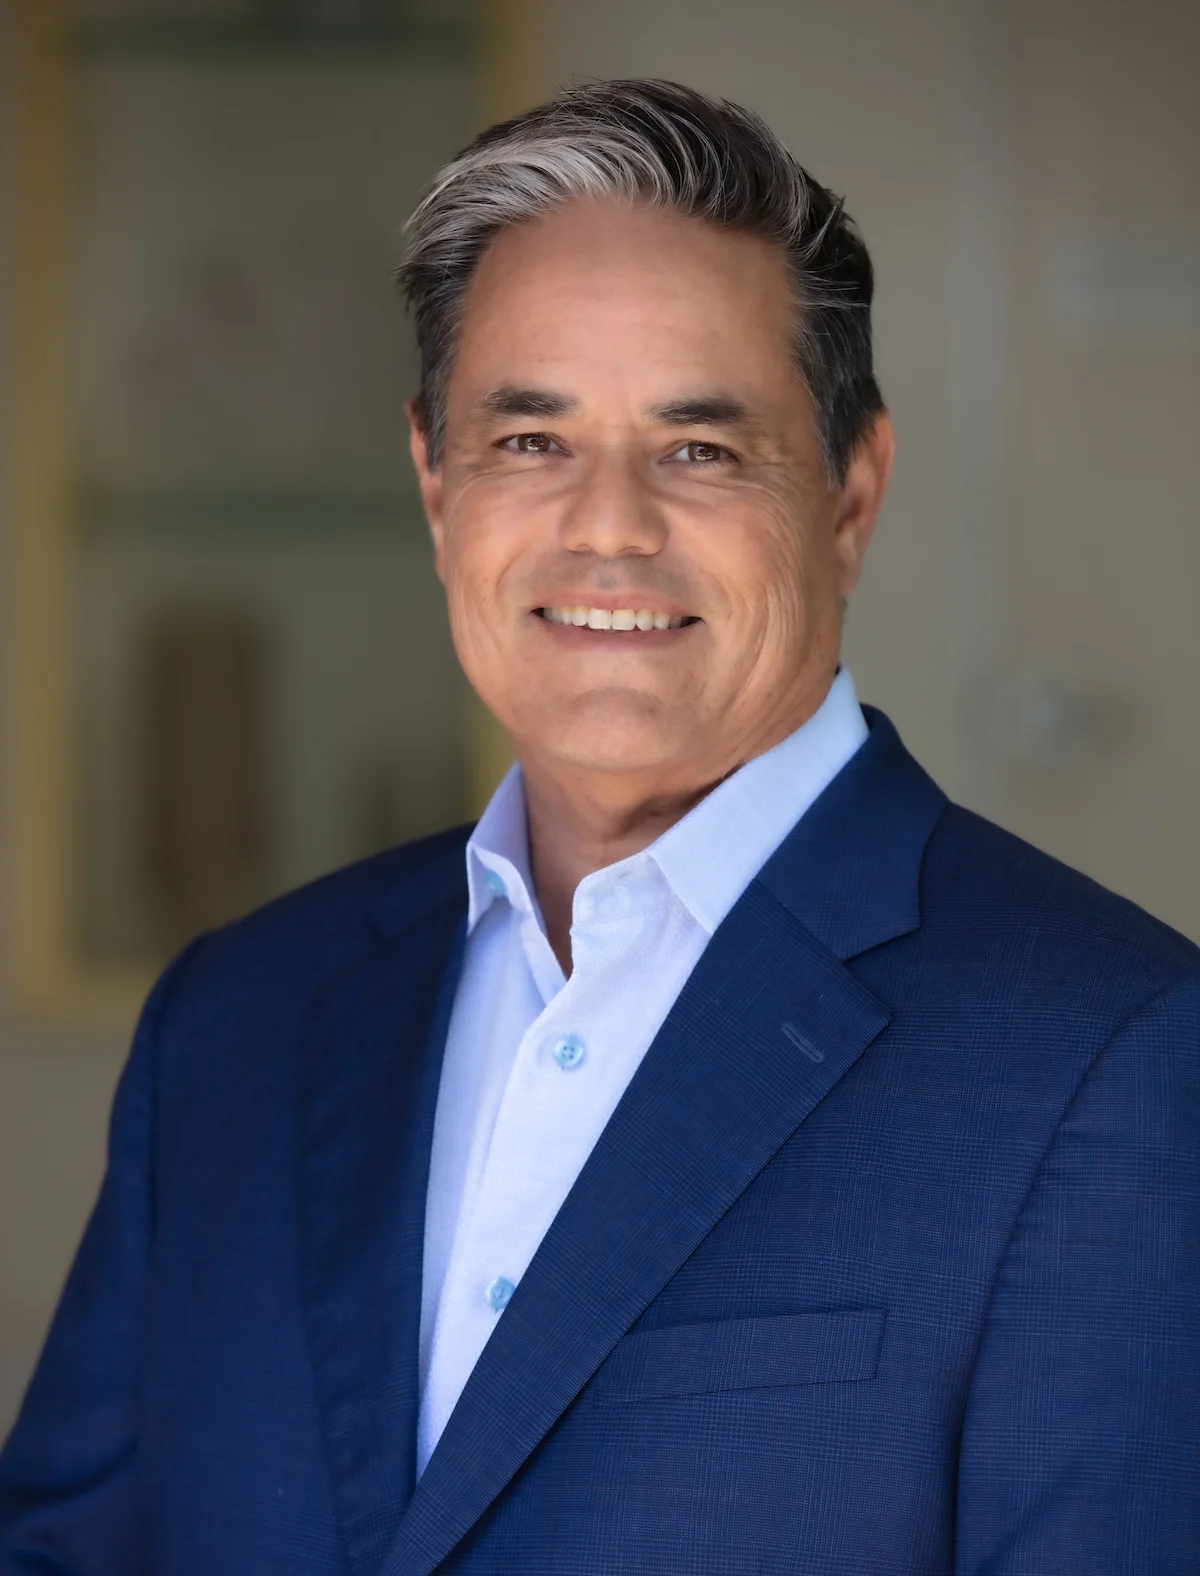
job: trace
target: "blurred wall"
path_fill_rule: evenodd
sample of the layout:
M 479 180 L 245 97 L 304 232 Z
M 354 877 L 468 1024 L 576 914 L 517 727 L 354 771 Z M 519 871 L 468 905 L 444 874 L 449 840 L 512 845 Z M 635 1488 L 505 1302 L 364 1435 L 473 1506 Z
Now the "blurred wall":
M 17 1018 L 11 998 L 12 928 L 20 922 L 9 901 L 15 839 L 20 835 L 11 818 L 11 759 L 13 674 L 12 621 L 13 402 L 16 189 L 15 16 L 11 4 L 0 5 L 0 610 L 0 895 L 0 950 L 6 965 L 0 973 L 0 1428 L 4 1427 L 18 1400 L 100 1175 L 108 1104 L 125 1049 L 123 1034 L 77 1033 L 34 1026 Z
M 894 492 L 850 619 L 849 654 L 862 694 L 894 714 L 912 748 L 951 791 L 1200 936 L 1200 857 L 1192 823 L 1200 791 L 1200 736 L 1193 693 L 1200 670 L 1200 624 L 1193 612 L 1200 546 L 1189 468 L 1200 393 L 1200 145 L 1191 85 L 1200 44 L 1200 10 L 1179 0 L 1010 0 L 805 0 L 576 0 L 546 5 L 539 72 L 547 89 L 576 75 L 668 74 L 758 107 L 820 179 L 845 192 L 878 264 L 878 361 L 901 441 Z M 99 1175 L 103 1123 L 123 1048 L 118 1037 L 37 1031 L 18 1022 L 0 997 L 0 1427 L 14 1404 Z M 0 216 L 12 217 L 11 135 L 0 135 Z M 0 348 L 0 422 L 12 397 L 7 346 Z M 0 260 L 0 298 L 11 301 L 11 236 Z M 0 555 L 12 505 L 0 470 Z M 0 9 L 0 71 L 10 56 Z M 0 83 L 0 113 L 11 114 L 11 95 Z M 3 668 L 0 694 L 11 694 L 12 668 Z

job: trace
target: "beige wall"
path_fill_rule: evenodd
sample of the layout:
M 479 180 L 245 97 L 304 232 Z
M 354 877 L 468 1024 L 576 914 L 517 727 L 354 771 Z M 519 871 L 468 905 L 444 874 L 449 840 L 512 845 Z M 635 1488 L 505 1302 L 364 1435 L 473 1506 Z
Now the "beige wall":
M 20 920 L 9 902 L 16 841 L 21 834 L 12 817 L 13 696 L 15 687 L 13 546 L 16 328 L 17 100 L 15 77 L 15 6 L 0 4 L 0 898 L 0 1179 L 0 1430 L 4 1429 L 19 1400 L 73 1248 L 94 1196 L 102 1168 L 108 1106 L 125 1051 L 126 1034 L 53 1028 L 23 1020 L 14 1007 L 12 973 L 13 937 Z
M 1147 283 L 1124 258 L 1111 221 L 1129 210 L 1160 252 L 1196 246 L 1200 153 L 1191 84 L 1200 12 L 1175 0 L 1149 0 L 1137 9 L 1108 0 L 977 0 L 740 0 L 577 0 L 548 9 L 541 72 L 549 87 L 574 75 L 669 74 L 759 107 L 821 179 L 845 191 L 879 265 L 878 358 L 902 446 L 893 496 L 851 617 L 849 655 L 863 695 L 893 712 L 911 746 L 951 790 L 1200 935 L 1200 860 L 1191 823 L 1200 794 L 1200 728 L 1195 727 L 1200 628 L 1193 612 L 1200 538 L 1189 479 L 1200 378 L 1200 285 L 1183 269 L 1149 326 L 1129 306 Z M 18 1021 L 0 994 L 0 1427 L 14 1404 L 99 1175 L 106 1109 L 123 1050 L 122 1036 L 39 1030 Z M 11 443 L 11 320 L 0 317 L 0 444 Z M 10 597 L 11 471 L 6 452 L 0 475 L 0 576 Z M 0 133 L 0 219 L 12 219 L 12 135 Z M 11 235 L 0 240 L 0 301 L 11 302 Z M 20 832 L 4 814 L 0 884 Z M 0 66 L 9 59 L 10 8 L 0 8 Z M 14 677 L 6 647 L 0 692 L 7 707 Z M 0 794 L 7 794 L 11 762 L 0 747 Z M 10 85 L 0 82 L 1 112 L 12 114 Z
M 124 1051 L 123 1038 L 40 1034 L 6 1016 L 0 1020 L 0 1429 L 16 1406 L 100 1176 L 107 1109 Z
M 1200 51 L 1200 7 L 1180 0 L 1145 0 L 1135 8 L 1115 0 L 1019 0 L 1011 44 L 1013 207 L 1013 376 L 1010 672 L 1031 688 L 1050 685 L 1077 707 L 1079 730 L 1095 738 L 1057 771 L 1022 765 L 1009 778 L 1003 814 L 1033 837 L 1200 941 L 1200 696 L 1200 618 L 1200 516 L 1195 483 L 1195 438 L 1200 407 L 1200 103 L 1195 90 Z
M 12 953 L 12 927 L 20 922 L 6 901 L 0 904 L 0 946 L 6 966 L 0 977 L 0 1429 L 16 1406 L 71 1252 L 92 1199 L 101 1170 L 107 1109 L 124 1051 L 124 1035 L 54 1031 L 21 1021 L 13 1010 L 8 963 Z M 13 295 L 16 156 L 12 6 L 0 6 L 0 529 L 0 830 L 0 893 L 9 893 L 15 835 L 11 817 L 12 655 L 13 593 L 12 563 L 14 347 Z

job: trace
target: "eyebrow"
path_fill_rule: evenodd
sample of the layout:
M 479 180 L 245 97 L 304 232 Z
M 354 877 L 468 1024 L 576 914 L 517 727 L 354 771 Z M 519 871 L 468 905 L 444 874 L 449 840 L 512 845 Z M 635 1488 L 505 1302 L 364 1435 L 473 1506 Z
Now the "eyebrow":
M 720 394 L 699 394 L 685 396 L 653 406 L 645 414 L 655 424 L 682 427 L 697 425 L 753 429 L 761 425 L 746 404 L 736 397 Z M 566 394 L 533 386 L 501 385 L 483 396 L 479 406 L 486 414 L 507 419 L 551 419 L 577 413 L 581 407 L 578 400 Z
M 716 394 L 688 396 L 652 407 L 647 413 L 650 420 L 661 425 L 676 426 L 698 425 L 749 428 L 757 427 L 758 423 L 748 407 L 740 400 L 730 396 Z
M 539 388 L 504 385 L 487 393 L 480 402 L 483 410 L 489 414 L 506 418 L 555 418 L 575 413 L 579 408 L 579 402 L 570 396 Z

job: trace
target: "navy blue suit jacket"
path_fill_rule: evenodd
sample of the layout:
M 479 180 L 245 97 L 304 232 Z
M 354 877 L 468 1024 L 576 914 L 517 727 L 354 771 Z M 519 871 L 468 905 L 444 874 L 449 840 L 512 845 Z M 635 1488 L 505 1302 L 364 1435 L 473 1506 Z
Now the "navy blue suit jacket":
M 328 879 L 194 945 L 164 977 L 148 1005 L 116 1103 L 108 1174 L 22 1413 L 0 1462 L 0 1572 L 66 1576 L 427 1576 L 434 1571 L 532 1576 L 800 1576 L 1195 1576 L 1200 1569 L 1198 1430 L 1200 953 L 1172 931 L 944 798 L 876 713 L 870 739 L 752 883 L 711 942 L 502 1316 L 419 1486 L 414 1481 L 422 1223 L 439 1064 L 465 924 L 462 831 L 399 850 Z

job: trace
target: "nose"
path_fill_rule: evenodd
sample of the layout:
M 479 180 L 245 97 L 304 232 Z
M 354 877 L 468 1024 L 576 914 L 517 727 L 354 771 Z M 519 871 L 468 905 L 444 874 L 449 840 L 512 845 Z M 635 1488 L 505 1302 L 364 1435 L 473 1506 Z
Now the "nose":
M 595 554 L 603 558 L 654 555 L 664 548 L 668 525 L 637 462 L 631 457 L 610 451 L 595 455 L 580 471 L 579 480 L 567 501 L 560 523 L 562 545 L 570 552 Z

